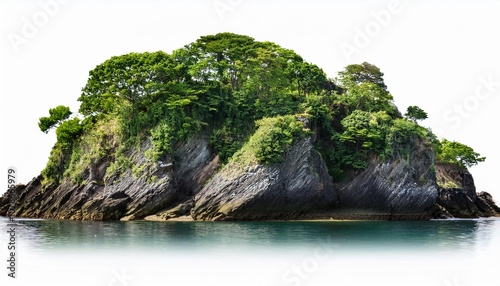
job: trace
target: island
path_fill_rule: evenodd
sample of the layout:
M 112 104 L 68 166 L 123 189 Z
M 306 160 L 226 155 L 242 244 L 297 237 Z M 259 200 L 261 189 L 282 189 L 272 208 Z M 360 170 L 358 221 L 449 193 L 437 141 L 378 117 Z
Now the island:
M 41 174 L 26 185 L 18 185 L 8 190 L 0 199 L 0 216 L 81 220 L 198 220 L 202 221 L 249 220 L 350 219 L 385 220 L 425 220 L 439 218 L 471 218 L 500 216 L 500 210 L 489 193 L 477 191 L 468 168 L 486 159 L 469 147 L 459 142 L 439 138 L 428 128 L 419 124 L 428 114 L 418 106 L 409 106 L 404 114 L 396 107 L 379 68 L 369 63 L 350 64 L 333 79 L 327 77 L 324 71 L 316 65 L 307 62 L 297 53 L 271 42 L 260 42 L 248 36 L 226 33 L 203 37 L 169 54 L 163 51 L 126 54 L 112 57 L 92 70 L 79 98 L 80 109 L 75 113 L 65 106 L 56 106 L 38 121 L 41 132 L 56 132 L 57 141 Z

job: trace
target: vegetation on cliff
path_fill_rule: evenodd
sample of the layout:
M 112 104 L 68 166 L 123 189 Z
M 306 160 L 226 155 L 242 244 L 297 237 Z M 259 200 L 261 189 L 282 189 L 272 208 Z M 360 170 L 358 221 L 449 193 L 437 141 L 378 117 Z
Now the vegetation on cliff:
M 176 160 L 171 156 L 177 144 L 196 134 L 202 134 L 209 138 L 210 146 L 219 156 L 223 163 L 255 161 L 262 164 L 273 164 L 281 161 L 283 155 L 295 140 L 308 136 L 312 137 L 316 149 L 321 153 L 330 174 L 335 180 L 339 180 L 368 166 L 369 161 L 375 158 L 386 159 L 407 154 L 420 142 L 434 146 L 437 160 L 448 163 L 470 166 L 485 160 L 466 145 L 445 140 L 439 141 L 431 131 L 419 125 L 417 121 L 427 118 L 426 112 L 416 106 L 409 107 L 404 117 L 397 109 L 383 79 L 383 74 L 378 67 L 367 63 L 349 65 L 334 79 L 329 79 L 321 68 L 305 61 L 293 51 L 269 42 L 259 42 L 250 37 L 228 33 L 203 37 L 169 54 L 161 51 L 150 53 L 133 53 L 113 57 L 93 69 L 79 99 L 81 103 L 78 115 L 73 117 L 69 108 L 61 106 L 49 110 L 49 117 L 40 117 L 39 128 L 45 132 L 56 127 L 57 140 L 46 167 L 42 172 L 45 185 L 57 184 L 66 178 L 80 184 L 90 178 L 88 169 L 105 157 L 111 162 L 107 171 L 108 178 L 128 168 L 136 168 L 124 154 L 131 148 L 137 148 L 144 139 L 151 138 L 153 148 L 145 152 L 152 162 Z

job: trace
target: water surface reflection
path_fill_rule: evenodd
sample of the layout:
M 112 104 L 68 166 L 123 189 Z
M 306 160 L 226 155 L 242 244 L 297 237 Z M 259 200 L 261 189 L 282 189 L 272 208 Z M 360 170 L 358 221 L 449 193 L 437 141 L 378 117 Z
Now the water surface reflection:
M 461 220 L 409 221 L 402 222 L 392 221 L 352 221 L 340 222 L 330 221 L 316 222 L 156 222 L 141 221 L 123 222 L 64 221 L 60 220 L 31 220 L 19 219 L 17 232 L 21 241 L 35 248 L 52 249 L 76 248 L 80 249 L 93 248 L 132 248 L 136 249 L 149 248 L 209 248 L 304 247 L 317 245 L 319 241 L 330 243 L 340 249 L 365 248 L 387 248 L 396 249 L 405 248 L 420 249 L 451 248 L 463 251 L 470 251 L 476 247 L 485 247 L 494 236 L 500 235 L 500 219 Z M 1 218 L 1 228 L 6 229 L 7 218 Z

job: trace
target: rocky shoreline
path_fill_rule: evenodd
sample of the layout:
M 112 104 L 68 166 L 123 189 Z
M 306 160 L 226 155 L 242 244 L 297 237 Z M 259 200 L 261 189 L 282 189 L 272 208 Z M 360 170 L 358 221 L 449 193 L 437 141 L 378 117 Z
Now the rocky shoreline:
M 499 216 L 500 210 L 489 193 L 483 192 L 477 193 L 472 176 L 466 169 L 450 165 L 434 164 L 433 150 L 424 144 L 417 144 L 406 158 L 398 157 L 384 162 L 374 159 L 365 170 L 339 183 L 333 183 L 320 154 L 314 148 L 310 137 L 294 143 L 284 156 L 284 162 L 267 166 L 259 165 L 236 166 L 231 164 L 221 167 L 217 155 L 209 148 L 207 139 L 203 137 L 194 137 L 177 147 L 175 157 L 179 160 L 160 164 L 148 163 L 143 152 L 152 146 L 150 141 L 143 141 L 140 150 L 131 151 L 128 155 L 137 164 L 146 166 L 141 174 L 134 174 L 129 170 L 119 177 L 106 177 L 106 170 L 110 163 L 105 158 L 87 172 L 87 178 L 83 184 L 76 184 L 66 181 L 57 186 L 42 187 L 41 175 L 26 185 L 19 185 L 6 193 L 0 200 L 0 215 L 6 216 L 13 209 L 12 215 L 18 217 L 84 220 L 132 220 L 143 219 L 160 221 L 175 220 L 223 221 L 228 220 L 313 220 L 318 219 L 333 220 L 425 220 L 439 218 L 471 218 Z M 437 185 L 442 178 L 455 181 L 454 188 L 442 188 Z M 14 206 L 9 205 L 12 200 L 16 202 Z

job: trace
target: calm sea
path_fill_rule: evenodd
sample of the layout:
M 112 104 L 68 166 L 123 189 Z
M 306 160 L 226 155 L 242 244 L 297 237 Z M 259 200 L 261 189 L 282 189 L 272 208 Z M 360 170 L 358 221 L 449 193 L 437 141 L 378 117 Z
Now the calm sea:
M 15 229 L 15 278 L 9 277 L 9 244 L 11 227 L 7 227 L 8 219 L 1 217 L 0 222 L 0 258 L 3 264 L 0 271 L 0 285 L 107 285 L 124 286 L 147 285 L 320 285 L 420 285 L 464 286 L 471 285 L 500 286 L 500 219 L 454 220 L 442 220 L 419 222 L 360 221 L 288 222 L 93 222 L 17 219 Z

